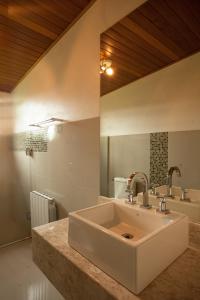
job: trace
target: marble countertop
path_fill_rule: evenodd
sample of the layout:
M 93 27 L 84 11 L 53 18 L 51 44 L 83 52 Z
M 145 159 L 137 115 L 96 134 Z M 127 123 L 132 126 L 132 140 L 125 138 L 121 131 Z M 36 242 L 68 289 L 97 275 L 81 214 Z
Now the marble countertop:
M 147 287 L 137 296 L 132 293 L 91 263 L 77 252 L 70 247 L 68 243 L 68 218 L 62 220 L 41 226 L 33 230 L 33 258 L 35 262 L 44 273 L 65 298 L 71 300 L 134 300 L 138 299 L 145 300 L 195 300 L 200 299 L 200 225 L 190 224 L 190 247 L 178 258 Z

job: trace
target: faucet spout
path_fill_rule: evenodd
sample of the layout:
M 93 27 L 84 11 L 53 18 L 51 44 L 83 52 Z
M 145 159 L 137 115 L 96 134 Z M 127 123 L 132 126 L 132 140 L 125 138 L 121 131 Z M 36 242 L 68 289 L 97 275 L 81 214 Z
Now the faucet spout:
M 147 208 L 151 208 L 151 205 L 149 205 L 149 201 L 148 186 L 149 186 L 148 182 L 148 178 L 146 174 L 142 172 L 135 172 L 132 178 L 129 189 L 132 190 L 134 189 L 134 184 L 137 179 L 143 180 L 142 181 L 144 184 L 143 198 L 143 202 L 142 207 Z
M 171 198 L 175 198 L 174 197 L 172 193 L 172 176 L 175 171 L 178 177 L 181 177 L 181 172 L 179 168 L 180 167 L 174 166 L 173 166 L 168 170 L 167 179 L 167 194 L 166 196 Z
M 168 171 L 168 175 L 172 176 L 174 172 L 175 171 L 177 175 L 177 176 L 181 177 L 181 172 L 179 168 L 180 167 L 174 166 L 172 168 L 171 166 L 169 170 Z

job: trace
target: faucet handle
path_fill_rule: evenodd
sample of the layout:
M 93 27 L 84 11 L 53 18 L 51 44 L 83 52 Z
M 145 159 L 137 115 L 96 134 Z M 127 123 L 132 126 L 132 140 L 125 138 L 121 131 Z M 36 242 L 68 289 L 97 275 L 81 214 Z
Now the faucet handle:
M 190 198 L 188 197 L 187 196 L 188 191 L 186 189 L 182 188 L 181 189 L 181 195 L 180 200 L 182 201 L 191 202 Z
M 129 198 L 125 200 L 125 203 L 133 205 L 137 203 L 136 200 L 135 198 L 134 200 L 134 196 L 133 193 L 129 192 L 128 197 Z
M 151 187 L 151 191 L 150 194 L 155 196 L 159 196 L 159 192 L 157 191 L 156 190 L 157 187 L 159 187 L 159 184 L 151 184 L 150 189 Z
M 157 210 L 159 213 L 166 214 L 170 213 L 169 209 L 167 209 L 167 204 L 166 197 L 164 196 L 159 196 L 156 198 L 160 199 L 159 206 L 159 208 Z

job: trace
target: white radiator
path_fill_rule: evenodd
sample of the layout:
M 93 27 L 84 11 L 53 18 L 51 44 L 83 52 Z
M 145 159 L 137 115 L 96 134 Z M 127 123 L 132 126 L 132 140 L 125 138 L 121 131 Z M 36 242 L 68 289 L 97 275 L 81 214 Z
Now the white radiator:
M 31 227 L 33 228 L 56 220 L 56 208 L 54 199 L 44 194 L 34 191 L 33 190 L 30 194 L 30 201 L 31 221 Z

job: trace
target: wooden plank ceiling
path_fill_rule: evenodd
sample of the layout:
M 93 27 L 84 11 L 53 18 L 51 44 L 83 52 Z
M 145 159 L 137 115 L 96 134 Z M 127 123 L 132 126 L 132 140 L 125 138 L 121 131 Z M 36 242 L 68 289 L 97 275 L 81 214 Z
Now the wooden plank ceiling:
M 101 35 L 101 57 L 110 58 L 113 62 L 114 75 L 110 77 L 105 74 L 101 74 L 101 95 L 108 93 L 136 80 L 156 71 L 166 66 L 176 62 L 200 50 L 200 0 L 149 0 L 135 10 L 129 15 L 113 26 Z
M 0 91 L 11 92 L 18 82 L 40 57 L 57 39 L 80 15 L 90 4 L 91 0 L 9 0 L 0 0 Z

